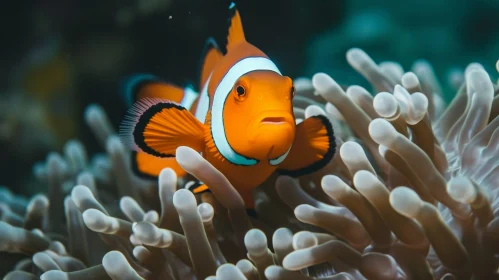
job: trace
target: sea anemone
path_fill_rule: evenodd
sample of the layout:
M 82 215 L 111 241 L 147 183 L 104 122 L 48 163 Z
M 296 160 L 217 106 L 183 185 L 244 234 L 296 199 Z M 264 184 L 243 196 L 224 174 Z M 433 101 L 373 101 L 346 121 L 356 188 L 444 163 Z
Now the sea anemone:
M 38 194 L 28 199 L 14 196 L 5 189 L 0 191 L 0 247 L 3 263 L 17 263 L 5 279 L 197 279 L 491 279 L 498 277 L 499 229 L 499 128 L 499 88 L 480 64 L 472 63 L 453 82 L 460 84 L 456 96 L 448 106 L 444 105 L 441 88 L 429 62 L 419 61 L 406 73 L 399 64 L 391 62 L 378 65 L 361 49 L 352 49 L 347 52 L 347 62 L 372 84 L 375 95 L 360 86 L 341 87 L 328 74 L 318 73 L 310 79 L 302 78 L 295 81 L 299 97 L 295 101 L 297 121 L 319 114 L 329 117 L 333 123 L 337 142 L 337 153 L 327 166 L 311 175 L 295 178 L 275 174 L 254 192 L 257 218 L 247 217 L 243 200 L 225 177 L 194 150 L 180 146 L 176 153 L 177 161 L 190 175 L 186 178 L 178 178 L 173 170 L 165 168 L 156 182 L 145 181 L 134 176 L 127 151 L 117 137 L 103 110 L 94 104 L 85 113 L 86 121 L 107 153 L 95 155 L 89 162 L 84 146 L 76 140 L 68 142 L 62 154 L 50 153 L 45 162 L 35 165 L 34 172 L 40 183 L 48 186 L 48 194 Z M 191 176 L 207 184 L 212 192 L 196 196 L 184 188 Z

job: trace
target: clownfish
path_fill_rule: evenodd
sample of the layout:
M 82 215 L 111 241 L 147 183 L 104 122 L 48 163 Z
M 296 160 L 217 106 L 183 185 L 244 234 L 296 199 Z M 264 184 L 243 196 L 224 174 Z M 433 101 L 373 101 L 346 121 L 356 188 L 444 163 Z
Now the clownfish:
M 201 153 L 203 157 L 222 173 L 238 191 L 244 200 L 247 208 L 254 209 L 252 190 L 260 185 L 274 172 L 295 177 L 311 173 L 325 166 L 333 157 L 336 145 L 332 125 L 325 116 L 311 117 L 296 125 L 292 101 L 296 91 L 292 79 L 282 74 L 274 63 L 260 50 L 246 41 L 239 12 L 233 2 L 229 8 L 230 13 L 226 52 L 222 53 L 213 39 L 208 39 L 202 56 L 199 80 L 199 95 L 190 85 L 184 88 L 161 80 L 151 75 L 145 74 L 133 76 L 125 86 L 125 93 L 131 106 L 120 126 L 120 135 L 122 142 L 133 150 L 134 171 L 146 177 L 156 178 L 164 167 L 171 167 L 180 177 L 186 174 L 175 160 L 176 149 L 180 146 L 187 146 Z M 209 191 L 209 186 L 201 184 L 191 184 L 190 190 L 196 193 Z

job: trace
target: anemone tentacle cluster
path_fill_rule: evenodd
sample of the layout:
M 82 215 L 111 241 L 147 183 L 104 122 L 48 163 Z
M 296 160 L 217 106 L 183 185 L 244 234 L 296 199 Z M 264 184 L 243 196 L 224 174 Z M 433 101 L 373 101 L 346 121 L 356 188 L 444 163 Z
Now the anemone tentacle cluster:
M 373 91 L 354 85 L 345 89 L 324 72 L 294 81 L 297 91 L 294 111 L 298 121 L 320 114 L 329 117 L 334 126 L 338 152 L 327 166 L 313 174 L 296 179 L 276 174 L 254 192 L 257 218 L 247 217 L 243 200 L 225 177 L 194 150 L 182 146 L 177 151 L 177 162 L 192 176 L 208 185 L 212 192 L 196 196 L 184 188 L 188 179 L 178 178 L 172 169 L 164 169 L 156 182 L 143 181 L 133 175 L 128 155 L 101 107 L 92 104 L 85 113 L 85 120 L 107 153 L 94 155 L 89 161 L 84 145 L 75 140 L 69 141 L 61 153 L 50 153 L 45 162 L 36 164 L 33 170 L 40 183 L 48 186 L 48 193 L 26 198 L 15 196 L 4 187 L 0 192 L 0 258 L 13 266 L 4 279 L 173 279 L 250 279 L 494 279 L 498 278 L 499 229 L 499 85 L 478 63 L 472 63 L 452 83 L 458 86 L 456 96 L 448 106 L 444 104 L 440 85 L 429 63 L 420 60 L 407 73 L 398 63 L 386 62 L 378 65 L 361 49 L 350 49 L 346 56 L 348 63 L 372 84 Z

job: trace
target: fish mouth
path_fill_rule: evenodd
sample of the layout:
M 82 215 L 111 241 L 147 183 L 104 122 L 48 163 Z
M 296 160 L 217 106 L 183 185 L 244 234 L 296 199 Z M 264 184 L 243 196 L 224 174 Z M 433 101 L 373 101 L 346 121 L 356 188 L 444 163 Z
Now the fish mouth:
M 269 159 L 273 159 L 278 157 L 286 152 L 293 141 L 295 130 L 295 124 L 294 117 L 290 111 L 279 110 L 267 111 L 261 112 L 259 116 L 253 119 L 247 128 L 246 140 L 249 144 L 247 150 L 255 156 L 252 157 L 260 160 Z
M 286 118 L 282 117 L 266 117 L 261 120 L 262 125 L 263 124 L 282 124 L 286 123 Z
M 294 123 L 293 117 L 290 113 L 283 111 L 268 111 L 264 113 L 263 113 L 259 119 L 259 123 L 262 124 L 269 124 L 274 125 L 289 124 Z

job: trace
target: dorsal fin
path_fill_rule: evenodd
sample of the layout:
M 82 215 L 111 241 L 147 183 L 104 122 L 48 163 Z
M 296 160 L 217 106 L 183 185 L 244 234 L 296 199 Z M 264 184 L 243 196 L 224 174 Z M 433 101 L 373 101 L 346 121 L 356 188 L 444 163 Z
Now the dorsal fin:
M 231 48 L 239 43 L 246 41 L 242 24 L 239 12 L 238 11 L 235 4 L 232 2 L 229 7 L 229 24 L 226 48 L 228 52 Z
M 206 42 L 202 54 L 199 69 L 199 91 L 201 92 L 206 82 L 215 66 L 220 60 L 223 56 L 223 55 L 218 46 L 215 40 L 211 36 Z
M 163 81 L 154 75 L 146 73 L 138 73 L 126 77 L 121 83 L 121 96 L 125 101 L 127 106 L 130 107 L 137 101 L 143 98 L 160 98 L 180 103 L 184 96 L 185 89 L 172 83 Z

